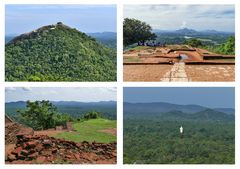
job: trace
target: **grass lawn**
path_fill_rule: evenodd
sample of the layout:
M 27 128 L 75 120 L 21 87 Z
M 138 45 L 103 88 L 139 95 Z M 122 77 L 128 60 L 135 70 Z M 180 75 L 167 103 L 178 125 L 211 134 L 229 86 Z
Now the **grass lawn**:
M 143 46 L 135 46 L 137 47 L 130 48 L 125 51 L 133 50 L 137 51 L 149 49 L 155 49 L 155 47 Z
M 63 138 L 67 140 L 78 142 L 87 141 L 92 142 L 94 141 L 104 143 L 108 143 L 114 141 L 116 141 L 116 136 L 114 135 L 102 132 L 99 131 L 101 130 L 111 128 L 116 128 L 116 120 L 98 119 L 94 119 L 90 120 L 81 122 L 77 122 L 73 124 L 73 128 L 77 131 L 75 132 L 64 132 L 54 135 L 54 137 L 59 138 Z

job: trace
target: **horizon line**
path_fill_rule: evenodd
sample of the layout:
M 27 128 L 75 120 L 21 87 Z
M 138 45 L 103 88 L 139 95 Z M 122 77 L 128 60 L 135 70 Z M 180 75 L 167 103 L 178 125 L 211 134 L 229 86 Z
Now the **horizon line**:
M 80 101 L 71 101 L 57 100 L 52 100 L 42 99 L 40 100 L 33 100 L 36 101 L 44 101 L 42 100 L 53 102 L 76 102 L 87 103 L 91 103 L 106 102 L 118 102 L 113 100 L 107 100 L 109 101 L 105 100 L 107 101 L 103 100 L 105 101 L 86 101 L 88 102 Z M 32 100 L 21 100 L 17 101 L 8 101 L 4 103 L 12 103 L 21 102 L 34 101 Z
M 167 30 L 169 29 L 154 28 L 152 28 L 153 32 L 154 30 L 157 31 L 168 31 L 169 32 L 174 31 L 181 30 L 185 29 L 192 30 L 199 32 L 210 31 L 222 32 L 227 33 L 235 33 L 235 30 L 233 31 L 220 30 L 212 29 L 198 29 L 187 27 L 183 28 L 181 28 L 171 29 Z
M 197 104 L 191 103 L 187 104 L 173 103 L 169 102 L 159 101 L 145 102 L 135 102 L 127 101 L 123 101 L 123 103 L 139 104 L 143 104 L 154 103 L 165 103 L 177 105 L 184 106 L 191 105 L 202 106 L 203 107 L 212 109 L 213 108 L 230 108 L 235 110 L 235 106 L 234 108 L 232 107 L 211 107 L 204 105 Z

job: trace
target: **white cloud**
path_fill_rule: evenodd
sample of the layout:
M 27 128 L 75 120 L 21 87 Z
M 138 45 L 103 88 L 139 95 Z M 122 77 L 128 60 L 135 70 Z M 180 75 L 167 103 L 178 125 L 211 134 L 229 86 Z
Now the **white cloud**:
M 6 92 L 6 102 L 14 101 L 39 100 L 63 101 L 74 101 L 89 102 L 108 101 L 112 101 L 110 100 L 116 101 L 116 88 L 98 87 L 48 87 L 44 88 L 40 87 L 30 88 L 22 88 L 18 87 L 20 88 L 6 88 L 6 91 L 12 91 L 10 92 Z
M 180 27 L 182 29 L 187 27 L 187 25 L 186 21 L 183 21 Z
M 17 90 L 17 88 L 13 87 L 9 87 L 4 90 L 7 92 L 11 92 Z
M 124 18 L 133 18 L 141 20 L 146 22 L 150 24 L 154 29 L 173 30 L 179 29 L 180 24 L 183 28 L 185 22 L 188 27 L 193 29 L 200 30 L 213 29 L 225 31 L 234 31 L 234 27 L 235 13 L 234 5 L 124 5 Z
M 109 92 L 113 92 L 116 93 L 117 89 L 116 87 L 110 88 L 111 87 L 105 89 L 109 91 Z
M 33 90 L 29 87 L 22 87 L 22 90 L 26 91 L 30 91 Z

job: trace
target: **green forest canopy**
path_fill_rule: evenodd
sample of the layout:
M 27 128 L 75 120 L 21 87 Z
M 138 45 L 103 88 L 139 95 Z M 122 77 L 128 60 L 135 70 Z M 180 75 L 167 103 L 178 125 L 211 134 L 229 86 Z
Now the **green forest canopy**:
M 163 121 L 158 119 L 152 120 L 147 120 L 141 119 L 137 120 L 131 119 L 124 119 L 124 163 L 131 164 L 137 163 L 138 164 L 235 164 L 235 135 L 234 122 L 211 122 L 201 121 L 197 122 L 185 121 Z M 184 128 L 184 135 L 180 137 L 179 128 L 182 124 Z
M 99 43 L 93 38 L 75 29 L 73 29 L 61 23 L 54 25 L 44 26 L 28 34 L 23 34 L 6 44 L 5 49 L 5 69 L 6 81 L 116 81 L 116 51 L 105 46 Z

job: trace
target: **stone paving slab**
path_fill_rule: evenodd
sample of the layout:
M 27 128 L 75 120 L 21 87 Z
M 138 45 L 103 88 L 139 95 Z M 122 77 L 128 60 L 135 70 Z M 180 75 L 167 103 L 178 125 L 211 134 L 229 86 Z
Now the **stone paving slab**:
M 166 73 L 162 79 L 161 77 L 161 81 L 168 82 L 172 82 L 170 81 L 177 82 L 181 82 L 190 81 L 188 77 L 187 76 L 185 69 L 185 63 L 183 62 L 176 62 L 173 66 L 171 70 L 167 72 Z

